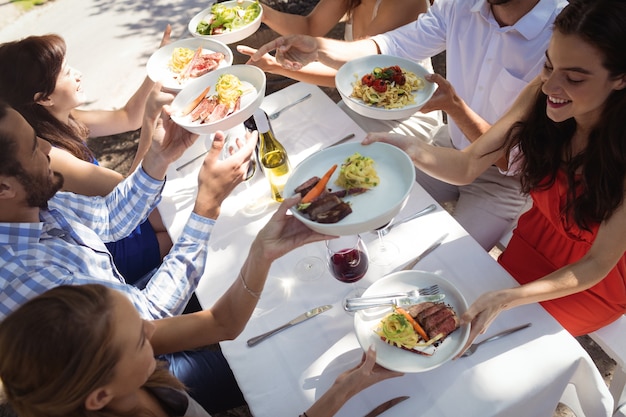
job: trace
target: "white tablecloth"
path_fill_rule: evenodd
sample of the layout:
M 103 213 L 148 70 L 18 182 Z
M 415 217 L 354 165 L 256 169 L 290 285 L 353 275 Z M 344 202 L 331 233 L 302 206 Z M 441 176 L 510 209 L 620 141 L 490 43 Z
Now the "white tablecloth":
M 574 338 L 537 304 L 504 312 L 488 330 L 489 334 L 530 321 L 534 326 L 498 341 L 484 345 L 473 356 L 449 362 L 432 371 L 408 375 L 377 384 L 351 399 L 337 416 L 361 416 L 386 399 L 409 394 L 410 399 L 396 406 L 384 415 L 449 417 L 492 416 L 551 416 L 566 386 L 573 382 L 587 416 L 608 416 L 613 405 L 610 393 L 590 358 Z M 353 330 L 353 317 L 342 310 L 340 303 L 350 286 L 334 280 L 327 271 L 317 280 L 305 281 L 297 277 L 293 266 L 306 255 L 325 257 L 324 243 L 316 243 L 295 250 L 274 263 L 262 297 L 247 327 L 237 340 L 220 344 L 253 414 L 260 417 L 297 416 L 305 410 L 328 389 L 339 373 L 359 363 L 362 352 Z M 367 274 L 358 284 L 364 286 L 410 260 L 446 231 L 449 235 L 444 244 L 418 264 L 415 269 L 439 273 L 454 284 L 470 303 L 485 290 L 512 286 L 516 283 L 439 205 L 436 212 L 395 228 L 384 238 L 400 247 L 400 254 L 392 265 L 383 267 L 371 264 Z M 300 82 L 265 98 L 262 107 L 269 112 L 312 91 L 313 98 L 292 108 L 273 123 L 275 133 L 288 150 L 293 164 L 351 132 L 359 142 L 365 134 L 317 87 Z M 252 194 L 269 195 L 269 188 L 263 175 L 256 175 L 249 189 L 243 184 L 225 202 L 209 243 L 208 265 L 197 292 L 202 306 L 211 306 L 236 277 L 256 233 L 267 221 L 276 206 L 271 204 L 266 212 L 254 217 L 243 216 L 239 209 Z M 176 236 L 191 210 L 194 181 L 200 162 L 178 173 L 171 169 L 160 210 L 172 234 Z M 324 304 L 333 304 L 334 309 L 285 331 L 252 348 L 246 346 L 246 340 L 280 325 L 309 309 Z M 399 219 L 435 202 L 417 183 Z M 205 145 L 201 143 L 180 160 L 187 160 Z M 369 233 L 363 236 L 370 243 L 376 237 Z

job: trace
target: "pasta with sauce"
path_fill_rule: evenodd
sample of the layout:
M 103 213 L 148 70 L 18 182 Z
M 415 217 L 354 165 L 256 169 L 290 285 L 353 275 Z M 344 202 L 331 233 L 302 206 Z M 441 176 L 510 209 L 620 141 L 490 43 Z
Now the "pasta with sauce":
M 422 90 L 425 85 L 424 79 L 409 71 L 401 70 L 404 79 L 402 84 L 385 77 L 385 72 L 390 70 L 390 68 L 401 68 L 397 67 L 382 68 L 375 68 L 373 72 L 357 79 L 353 86 L 353 90 L 351 96 L 360 99 L 366 104 L 389 109 L 401 108 L 415 103 L 412 91 Z M 363 82 L 369 77 L 373 82 L 368 84 Z

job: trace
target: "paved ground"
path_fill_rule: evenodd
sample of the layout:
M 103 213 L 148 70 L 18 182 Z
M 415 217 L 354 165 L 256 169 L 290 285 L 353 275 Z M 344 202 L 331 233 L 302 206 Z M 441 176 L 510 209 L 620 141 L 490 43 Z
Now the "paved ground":
M 145 65 L 149 57 L 158 47 L 163 29 L 169 22 L 173 28 L 173 39 L 188 37 L 187 22 L 208 4 L 207 0 L 154 0 L 149 2 L 104 0 L 53 0 L 26 13 L 6 0 L 0 0 L 0 43 L 35 34 L 57 33 L 64 37 L 68 45 L 68 63 L 83 72 L 83 86 L 90 100 L 88 108 L 110 108 L 122 106 L 140 84 L 145 76 Z M 134 154 L 138 132 L 130 132 L 126 134 L 90 140 L 90 144 L 103 164 L 124 173 Z M 608 383 L 612 375 L 615 364 L 588 336 L 577 339 L 590 354 Z M 316 4 L 317 0 L 266 0 L 266 2 L 287 9 L 293 13 L 306 13 Z M 263 26 L 260 31 L 242 43 L 255 47 L 259 46 L 276 36 L 273 32 Z M 268 76 L 268 94 L 290 82 L 279 77 Z M 219 415 L 215 417 L 249 417 L 250 413 L 245 406 Z M 434 63 L 436 71 L 444 73 L 444 59 L 441 55 Z M 552 417 L 569 417 L 573 415 L 564 408 L 559 408 Z M 234 51 L 235 63 L 244 63 L 246 58 Z M 327 93 L 337 101 L 339 96 L 328 88 Z M 341 35 L 341 27 L 336 27 L 333 37 Z

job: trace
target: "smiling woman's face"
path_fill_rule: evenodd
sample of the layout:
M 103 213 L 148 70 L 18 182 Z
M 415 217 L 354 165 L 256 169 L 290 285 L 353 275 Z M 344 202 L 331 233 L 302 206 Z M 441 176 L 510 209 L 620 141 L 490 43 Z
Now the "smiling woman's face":
M 65 111 L 69 111 L 85 103 L 85 95 L 81 87 L 82 74 L 77 70 L 68 65 L 65 61 L 61 70 L 57 78 L 56 84 L 53 92 L 49 97 L 57 109 Z
M 623 89 L 625 85 L 623 77 L 611 78 L 609 71 L 601 65 L 605 58 L 599 50 L 576 35 L 564 35 L 556 30 L 553 34 L 546 55 L 546 62 L 541 77 L 544 83 L 542 89 L 547 96 L 547 115 L 552 121 L 559 122 L 574 117 L 579 125 L 590 127 L 597 123 L 605 102 L 612 91 L 619 89 Z

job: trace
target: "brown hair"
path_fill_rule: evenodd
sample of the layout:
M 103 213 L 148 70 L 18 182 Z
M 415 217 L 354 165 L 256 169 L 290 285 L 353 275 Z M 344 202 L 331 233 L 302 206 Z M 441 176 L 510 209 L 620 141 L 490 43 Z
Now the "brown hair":
M 62 122 L 55 118 L 46 108 L 35 101 L 35 97 L 38 93 L 44 99 L 50 96 L 55 90 L 57 79 L 62 69 L 66 53 L 66 43 L 59 35 L 51 34 L 42 36 L 31 36 L 18 41 L 8 42 L 0 45 L 0 97 L 21 114 L 35 130 L 38 136 L 50 142 L 53 146 L 66 150 L 79 158 L 90 162 L 94 159 L 94 155 L 85 143 L 89 133 L 87 126 L 70 116 L 70 120 L 68 124 Z
M 25 303 L 0 324 L 0 373 L 7 401 L 20 417 L 106 417 L 119 416 L 106 410 L 88 411 L 84 406 L 86 398 L 93 390 L 106 384 L 113 378 L 115 367 L 121 355 L 119 348 L 113 344 L 113 302 L 111 290 L 97 283 L 78 286 L 63 286 L 57 287 Z M 157 368 L 145 386 L 165 386 L 181 388 L 183 384 L 162 368 Z M 136 416 L 142 413 L 131 413 Z
M 526 119 L 514 125 L 509 134 L 507 141 L 508 151 L 519 143 L 520 153 L 522 191 L 528 192 L 534 189 L 547 189 L 554 183 L 558 171 L 564 168 L 568 182 L 568 191 L 565 214 L 581 228 L 588 229 L 591 222 L 600 222 L 609 218 L 623 202 L 626 177 L 626 131 L 623 126 L 626 115 L 626 90 L 614 90 L 604 104 L 598 125 L 591 131 L 585 151 L 572 155 L 571 141 L 576 129 L 576 122 L 573 118 L 560 122 L 554 122 L 546 116 L 546 95 L 539 91 L 534 105 Z M 626 3 L 618 0 L 571 0 L 555 20 L 554 30 L 565 35 L 575 35 L 602 53 L 603 64 L 612 78 L 626 76 L 626 24 Z

